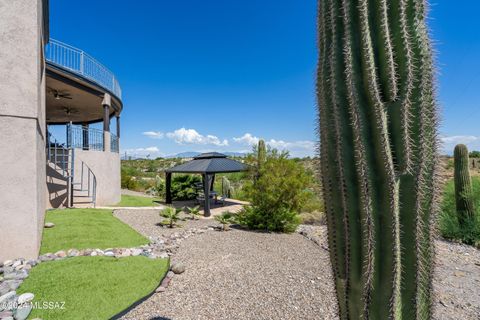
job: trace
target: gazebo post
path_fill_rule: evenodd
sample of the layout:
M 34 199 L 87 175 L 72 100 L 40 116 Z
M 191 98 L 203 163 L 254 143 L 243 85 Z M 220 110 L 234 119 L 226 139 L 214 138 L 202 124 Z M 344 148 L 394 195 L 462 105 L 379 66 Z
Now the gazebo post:
M 172 173 L 168 172 L 166 172 L 166 199 L 165 199 L 167 204 L 171 204 L 172 203 L 171 186 Z
M 210 193 L 210 181 L 208 173 L 204 173 L 206 174 L 203 174 L 204 186 L 204 196 L 205 200 L 204 207 L 204 215 L 205 217 L 209 217 L 210 215 L 210 197 L 209 199 Z

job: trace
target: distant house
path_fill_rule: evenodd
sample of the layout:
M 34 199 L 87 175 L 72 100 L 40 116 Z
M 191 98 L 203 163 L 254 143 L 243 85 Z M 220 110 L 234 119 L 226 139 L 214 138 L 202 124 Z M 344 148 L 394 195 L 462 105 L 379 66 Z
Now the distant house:
M 18 257 L 32 258 L 38 254 L 44 222 L 44 213 L 47 208 L 96 206 L 114 204 L 120 201 L 120 158 L 119 154 L 120 116 L 123 107 L 121 88 L 114 74 L 90 55 L 81 50 L 56 40 L 49 38 L 48 0 L 18 0 L 14 1 L 0 0 L 0 111 L 0 261 Z M 48 128 L 53 128 L 62 135 L 54 137 Z M 111 119 L 115 119 L 115 132 L 110 131 Z M 96 129 L 91 127 L 96 123 L 100 123 Z

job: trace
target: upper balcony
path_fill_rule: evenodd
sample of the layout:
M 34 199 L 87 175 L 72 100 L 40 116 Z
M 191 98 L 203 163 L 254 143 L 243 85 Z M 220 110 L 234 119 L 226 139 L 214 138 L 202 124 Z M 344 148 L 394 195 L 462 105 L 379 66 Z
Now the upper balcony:
M 51 38 L 45 49 L 46 75 L 46 120 L 48 124 L 65 124 L 69 123 L 85 125 L 100 122 L 106 123 L 108 118 L 119 117 L 123 107 L 122 100 L 122 91 L 116 76 L 106 67 L 84 51 Z M 105 108 L 104 99 L 108 95 L 108 108 Z
M 45 57 L 47 62 L 69 71 L 75 74 L 85 78 L 95 83 L 111 93 L 121 100 L 122 96 L 121 88 L 116 77 L 110 70 L 84 51 L 54 39 L 50 39 L 45 49 Z

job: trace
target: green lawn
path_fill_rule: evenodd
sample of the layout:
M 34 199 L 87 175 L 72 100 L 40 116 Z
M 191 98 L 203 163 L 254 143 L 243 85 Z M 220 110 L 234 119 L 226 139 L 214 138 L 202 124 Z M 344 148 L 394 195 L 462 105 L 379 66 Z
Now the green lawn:
M 148 239 L 144 237 L 118 219 L 114 217 L 111 210 L 91 209 L 64 209 L 47 211 L 45 221 L 54 223 L 55 227 L 44 230 L 40 254 L 50 252 L 54 253 L 60 250 L 94 248 L 106 249 L 107 248 L 134 247 L 149 243 Z
M 156 206 L 159 204 L 152 202 L 155 200 L 160 200 L 155 198 L 138 196 L 128 195 L 121 195 L 121 199 L 120 203 L 119 203 L 114 206 L 123 207 L 143 207 Z
M 152 259 L 139 256 L 116 259 L 105 257 L 83 257 L 71 258 L 59 261 L 45 262 L 33 268 L 29 276 L 17 291 L 19 293 L 31 292 L 35 294 L 34 302 L 39 306 L 50 304 L 57 307 L 52 309 L 35 307 L 29 318 L 56 319 L 107 319 L 122 311 L 138 300 L 149 294 L 156 288 L 168 269 L 168 259 Z M 60 308 L 64 302 L 63 309 Z

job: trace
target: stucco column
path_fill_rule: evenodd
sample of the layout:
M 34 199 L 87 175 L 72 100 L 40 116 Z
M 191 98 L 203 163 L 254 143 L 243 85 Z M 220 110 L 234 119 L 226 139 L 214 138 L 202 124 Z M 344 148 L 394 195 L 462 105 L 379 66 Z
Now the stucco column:
M 110 114 L 111 98 L 110 94 L 106 93 L 104 96 L 102 103 L 103 109 L 103 147 L 104 151 L 109 152 L 111 148 L 110 143 Z
M 38 256 L 43 230 L 46 199 L 46 153 L 45 86 L 45 73 L 42 52 L 48 32 L 43 28 L 48 19 L 42 7 L 48 1 L 16 0 L 0 0 L 0 138 L 0 205 L 0 261 L 21 258 L 32 259 Z

